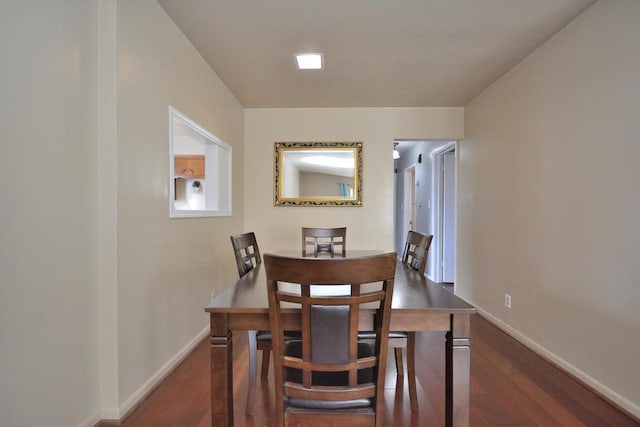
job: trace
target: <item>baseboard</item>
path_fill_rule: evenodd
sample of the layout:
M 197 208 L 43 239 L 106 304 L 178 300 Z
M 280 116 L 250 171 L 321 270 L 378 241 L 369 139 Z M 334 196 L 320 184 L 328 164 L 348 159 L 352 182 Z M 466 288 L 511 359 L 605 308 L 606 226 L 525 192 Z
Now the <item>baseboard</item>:
M 77 427 L 86 427 L 109 426 L 117 426 L 121 425 L 121 420 L 118 416 L 118 409 L 116 408 L 104 409 L 103 409 L 89 417 L 77 425 Z
M 163 380 L 186 358 L 209 333 L 210 328 L 208 324 L 192 339 L 159 369 L 137 390 L 125 401 L 120 406 L 117 411 L 105 409 L 101 410 L 101 415 L 96 421 L 91 423 L 93 417 L 82 423 L 77 427 L 90 427 L 102 422 L 107 425 L 118 425 L 137 408 L 162 380 Z
M 568 374 L 610 403 L 636 420 L 640 420 L 640 407 L 593 378 L 586 373 L 547 349 L 488 312 L 475 305 L 477 312 L 483 317 L 500 329 L 524 345 L 532 351 L 541 357 Z
M 95 426 L 99 423 L 101 422 L 101 413 L 99 412 L 94 414 L 80 423 L 79 423 L 77 427 L 91 427 Z

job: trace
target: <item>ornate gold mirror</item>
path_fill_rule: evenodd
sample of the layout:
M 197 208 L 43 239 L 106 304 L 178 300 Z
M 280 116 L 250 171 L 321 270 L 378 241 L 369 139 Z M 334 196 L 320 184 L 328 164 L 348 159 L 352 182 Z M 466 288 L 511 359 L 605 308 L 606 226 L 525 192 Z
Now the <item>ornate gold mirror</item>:
M 276 142 L 274 152 L 274 206 L 362 206 L 362 142 Z

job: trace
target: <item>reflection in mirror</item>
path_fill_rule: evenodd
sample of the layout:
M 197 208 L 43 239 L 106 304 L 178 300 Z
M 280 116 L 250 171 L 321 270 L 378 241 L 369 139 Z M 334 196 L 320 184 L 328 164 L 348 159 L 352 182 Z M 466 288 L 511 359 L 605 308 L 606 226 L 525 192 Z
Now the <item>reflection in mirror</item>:
M 314 143 L 275 143 L 275 184 L 274 205 L 279 206 L 361 206 L 362 143 L 336 142 L 318 142 Z
M 231 216 L 231 147 L 191 120 L 170 106 L 169 110 L 170 130 L 170 217 L 186 217 Z
M 285 177 L 283 196 L 287 198 L 298 197 L 303 198 L 316 197 L 353 198 L 354 154 L 353 150 L 328 150 L 321 153 L 308 150 L 283 152 L 283 163 L 287 172 Z

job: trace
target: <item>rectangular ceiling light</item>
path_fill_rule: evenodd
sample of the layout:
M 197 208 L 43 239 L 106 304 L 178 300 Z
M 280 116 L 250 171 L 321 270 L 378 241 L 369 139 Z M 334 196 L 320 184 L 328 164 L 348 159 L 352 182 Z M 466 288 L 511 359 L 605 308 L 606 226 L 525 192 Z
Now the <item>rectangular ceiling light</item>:
M 295 54 L 297 68 L 301 70 L 308 69 L 323 69 L 323 55 L 316 53 L 305 53 L 303 54 Z

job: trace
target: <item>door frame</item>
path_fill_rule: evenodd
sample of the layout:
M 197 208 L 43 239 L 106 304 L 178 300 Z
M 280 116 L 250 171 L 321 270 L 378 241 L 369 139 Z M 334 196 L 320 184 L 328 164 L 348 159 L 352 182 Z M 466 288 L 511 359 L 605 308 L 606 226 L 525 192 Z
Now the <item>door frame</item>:
M 404 239 L 408 235 L 408 231 L 412 229 L 409 225 L 410 220 L 413 220 L 413 228 L 415 228 L 415 186 L 416 174 L 415 172 L 416 166 L 414 162 L 403 169 L 403 215 L 402 220 L 403 222 L 402 227 Z M 412 175 L 413 175 L 413 180 L 408 180 L 407 177 Z M 412 197 L 407 197 L 409 193 Z M 402 245 L 404 248 L 404 241 Z
M 441 283 L 443 279 L 442 269 L 443 257 L 443 229 L 444 221 L 442 210 L 444 195 L 443 166 L 443 155 L 448 152 L 455 150 L 455 157 L 456 167 L 454 181 L 454 198 L 457 202 L 457 180 L 458 168 L 457 141 L 450 141 L 435 149 L 431 153 L 432 169 L 432 178 L 431 205 L 433 208 L 431 218 L 431 230 L 434 230 L 434 237 L 430 251 L 431 262 L 429 264 L 429 270 L 427 276 L 435 282 Z M 457 245 L 457 233 L 454 231 L 454 252 Z M 454 222 L 454 230 L 456 230 L 457 226 L 457 213 Z M 456 257 L 454 257 L 454 278 L 456 269 Z

